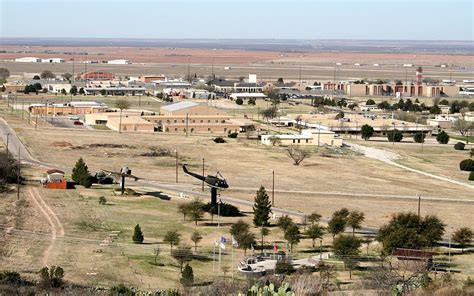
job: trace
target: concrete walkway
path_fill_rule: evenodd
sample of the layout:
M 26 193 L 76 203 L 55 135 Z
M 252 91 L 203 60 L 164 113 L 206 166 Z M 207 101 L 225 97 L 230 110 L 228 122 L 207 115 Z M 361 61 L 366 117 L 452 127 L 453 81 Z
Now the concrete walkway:
M 415 169 L 400 164 L 395 161 L 401 158 L 397 153 L 390 151 L 382 149 L 372 147 L 368 147 L 352 143 L 346 144 L 354 151 L 362 154 L 367 157 L 378 160 L 390 165 L 398 167 L 402 169 L 416 173 L 438 180 L 458 185 L 470 189 L 474 189 L 474 185 L 459 181 L 451 179 L 447 177 L 440 176 Z

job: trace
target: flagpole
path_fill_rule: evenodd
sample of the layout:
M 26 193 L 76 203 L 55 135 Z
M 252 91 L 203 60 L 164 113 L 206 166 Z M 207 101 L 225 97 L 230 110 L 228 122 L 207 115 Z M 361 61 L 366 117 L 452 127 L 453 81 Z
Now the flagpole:
M 234 279 L 234 238 L 232 235 L 232 243 L 231 241 L 232 247 L 232 251 L 231 258 L 232 256 L 232 261 L 231 265 L 232 263 L 231 269 L 232 275 L 232 279 Z
M 221 270 L 221 255 L 222 245 L 221 247 L 222 241 L 222 234 L 220 239 L 219 237 L 219 252 L 218 267 L 217 274 L 219 274 Z M 219 200 L 218 207 L 218 229 L 220 232 L 220 202 Z
M 220 242 L 219 249 L 219 256 L 218 265 L 218 269 L 217 274 L 220 274 L 221 266 L 221 257 L 222 245 L 221 247 L 222 242 Z
M 215 252 L 216 244 L 216 240 L 214 241 L 213 256 L 213 274 L 215 271 Z

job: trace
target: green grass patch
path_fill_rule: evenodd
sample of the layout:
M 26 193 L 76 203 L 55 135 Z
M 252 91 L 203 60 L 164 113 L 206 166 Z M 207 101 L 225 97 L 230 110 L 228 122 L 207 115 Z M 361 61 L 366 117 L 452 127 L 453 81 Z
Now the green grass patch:
M 470 144 L 474 143 L 474 136 L 467 136 L 469 137 L 464 136 L 449 134 L 450 138 L 453 139 L 461 141 L 466 141 L 467 138 Z M 467 150 L 467 147 L 466 148 Z
M 105 125 L 100 124 L 98 125 L 89 125 L 93 128 L 97 130 L 110 130 L 110 128 L 109 128 Z

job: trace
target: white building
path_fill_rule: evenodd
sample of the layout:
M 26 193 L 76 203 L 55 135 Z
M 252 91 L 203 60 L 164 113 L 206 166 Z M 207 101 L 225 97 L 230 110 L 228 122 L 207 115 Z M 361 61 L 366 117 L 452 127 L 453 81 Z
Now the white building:
M 34 57 L 23 57 L 21 58 L 17 58 L 16 57 L 15 62 L 34 63 L 38 63 L 42 62 L 42 59 Z
M 251 99 L 249 98 L 258 99 L 265 99 L 266 97 L 266 95 L 262 93 L 253 93 L 245 92 L 241 93 L 232 93 L 229 97 L 235 100 L 238 98 L 245 99 Z
M 118 59 L 116 60 L 111 60 L 106 63 L 111 64 L 119 64 L 123 65 L 127 64 L 131 64 L 132 63 L 128 60 L 122 59 Z
M 44 89 L 45 87 L 48 91 L 50 93 L 60 94 L 63 88 L 69 94 L 72 86 L 70 83 L 64 84 L 60 83 L 62 84 L 48 84 L 44 85 Z
M 41 62 L 44 63 L 65 63 L 65 60 L 61 58 L 48 58 L 46 59 L 42 59 Z

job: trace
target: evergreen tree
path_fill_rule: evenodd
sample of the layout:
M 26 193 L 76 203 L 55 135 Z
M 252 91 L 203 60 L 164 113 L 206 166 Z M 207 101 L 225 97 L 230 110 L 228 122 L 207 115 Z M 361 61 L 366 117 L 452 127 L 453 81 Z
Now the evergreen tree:
M 188 264 L 187 263 L 182 272 L 180 283 L 184 286 L 189 286 L 193 284 L 194 282 L 194 278 L 193 271 L 192 267 Z
M 88 188 L 92 185 L 92 178 L 90 174 L 89 173 L 88 168 L 81 156 L 81 158 L 76 162 L 76 164 L 72 171 L 72 177 L 73 181 L 80 185 L 82 185 Z
M 374 128 L 367 124 L 366 124 L 361 127 L 361 135 L 364 140 L 368 140 L 369 139 L 373 136 L 374 132 Z
M 389 142 L 399 142 L 403 139 L 403 135 L 402 132 L 397 129 L 392 130 L 387 132 L 387 137 Z
M 417 143 L 424 143 L 425 141 L 426 134 L 425 136 L 424 132 L 416 132 L 413 137 L 414 141 Z
M 439 132 L 436 138 L 437 142 L 441 144 L 446 144 L 448 143 L 450 138 L 448 134 L 444 131 L 440 131 L 442 132 Z
M 137 224 L 134 229 L 134 233 L 132 237 L 133 242 L 136 243 L 142 243 L 144 239 L 143 233 L 139 224 Z
M 253 207 L 254 215 L 253 222 L 255 226 L 268 226 L 269 224 L 270 215 L 271 211 L 271 203 L 264 187 L 262 185 L 259 190 L 257 192 L 255 200 L 255 203 Z

